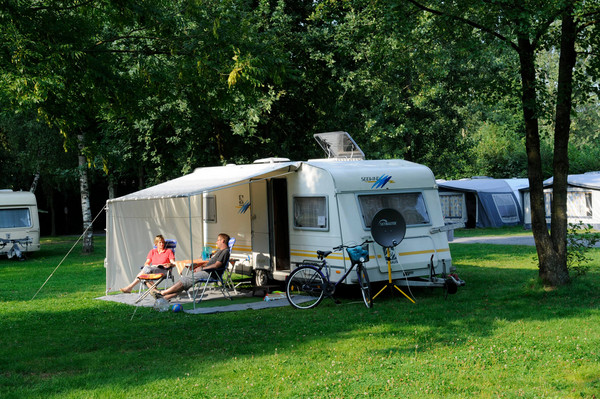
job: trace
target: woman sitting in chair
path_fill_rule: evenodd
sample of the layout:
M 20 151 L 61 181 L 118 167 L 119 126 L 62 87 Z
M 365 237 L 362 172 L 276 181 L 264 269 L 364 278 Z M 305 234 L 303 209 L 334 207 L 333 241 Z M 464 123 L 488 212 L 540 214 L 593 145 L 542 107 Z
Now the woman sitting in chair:
M 169 268 L 173 267 L 175 264 L 175 258 L 171 249 L 165 248 L 165 238 L 160 234 L 155 237 L 154 242 L 155 248 L 151 249 L 147 256 L 146 261 L 142 270 L 128 286 L 120 289 L 121 292 L 126 293 L 130 293 L 135 286 L 141 281 L 138 277 L 143 274 L 166 274 Z M 151 285 L 147 283 L 147 285 L 150 289 Z

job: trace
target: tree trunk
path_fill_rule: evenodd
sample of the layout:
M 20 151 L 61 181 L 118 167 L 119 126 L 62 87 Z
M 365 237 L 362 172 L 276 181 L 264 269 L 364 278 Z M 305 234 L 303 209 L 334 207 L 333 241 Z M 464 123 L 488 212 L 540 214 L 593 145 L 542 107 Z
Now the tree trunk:
M 543 280 L 547 275 L 546 270 L 554 270 L 560 262 L 558 255 L 553 246 L 546 221 L 545 214 L 542 167 L 539 130 L 537 111 L 535 63 L 535 53 L 527 35 L 522 35 L 518 37 L 518 42 L 522 88 L 522 103 L 526 134 L 526 146 L 532 218 L 532 230 L 535 241 L 539 264 L 539 275 Z
M 532 220 L 532 227 L 539 263 L 539 275 L 544 283 L 555 287 L 570 282 L 566 262 L 566 238 L 567 226 L 566 203 L 566 190 L 569 164 L 568 159 L 568 143 L 570 131 L 570 114 L 572 106 L 572 79 L 576 56 L 575 50 L 576 30 L 572 3 L 562 14 L 561 51 L 559 66 L 558 96 L 556 108 L 554 163 L 554 176 L 552 214 L 552 237 L 548 231 L 545 214 L 542 165 L 541 158 L 536 86 L 537 80 L 535 66 L 535 46 L 531 41 L 529 36 L 533 30 L 525 14 L 514 22 L 518 31 L 516 49 L 519 55 L 522 90 L 522 106 L 525 125 L 527 164 L 530 193 Z M 420 9 L 436 15 L 443 15 L 491 34 L 495 32 L 469 20 L 426 7 L 414 0 L 408 0 Z M 501 40 L 509 41 L 500 35 Z
M 567 265 L 567 184 L 569 168 L 568 151 L 568 145 L 570 133 L 572 102 L 572 92 L 573 70 L 576 59 L 575 45 L 576 31 L 573 15 L 573 11 L 570 6 L 562 16 L 560 53 L 554 141 L 553 180 L 553 197 L 551 222 L 552 240 L 557 259 L 556 262 L 549 262 L 542 270 L 540 266 L 540 276 L 545 283 L 555 286 L 567 284 L 570 280 Z
M 83 151 L 84 149 L 84 138 L 83 134 L 77 135 L 79 152 L 78 156 L 79 164 L 79 170 L 80 190 L 84 232 L 83 245 L 83 253 L 93 253 L 93 246 L 92 217 L 89 196 L 89 191 L 87 171 L 87 161 Z
M 40 176 L 40 172 L 41 171 L 37 170 L 34 176 L 34 178 L 32 184 L 30 188 L 30 192 L 33 193 L 36 191 Z
M 112 174 L 109 174 L 108 177 L 108 198 L 110 199 L 114 199 L 115 197 L 114 183 L 114 179 L 112 176 Z

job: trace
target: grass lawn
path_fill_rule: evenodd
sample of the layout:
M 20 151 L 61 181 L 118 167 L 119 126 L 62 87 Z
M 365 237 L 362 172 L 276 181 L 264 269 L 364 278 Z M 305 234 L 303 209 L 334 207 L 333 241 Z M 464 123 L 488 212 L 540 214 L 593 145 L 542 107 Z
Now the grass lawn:
M 537 283 L 533 247 L 472 244 L 451 244 L 453 259 L 467 285 L 445 300 L 442 290 L 414 290 L 416 306 L 397 295 L 377 297 L 373 310 L 365 309 L 357 290 L 347 290 L 338 306 L 328 299 L 315 309 L 301 312 L 290 307 L 205 315 L 192 315 L 138 308 L 93 299 L 105 294 L 104 239 L 96 236 L 96 253 L 85 257 L 76 248 L 32 301 L 33 297 L 73 244 L 74 238 L 45 238 L 40 252 L 23 262 L 0 259 L 0 327 L 3 334 L 0 349 L 0 398 L 236 398 L 240 397 L 343 398 L 371 397 L 408 398 L 434 397 L 445 398 L 600 398 L 600 252 L 594 252 L 594 266 L 590 273 L 564 288 L 548 291 Z
M 455 237 L 468 237 L 491 236 L 516 236 L 527 235 L 532 236 L 532 229 L 525 229 L 521 226 L 511 226 L 513 227 L 489 228 L 483 228 L 469 229 L 465 228 L 459 229 L 454 230 Z

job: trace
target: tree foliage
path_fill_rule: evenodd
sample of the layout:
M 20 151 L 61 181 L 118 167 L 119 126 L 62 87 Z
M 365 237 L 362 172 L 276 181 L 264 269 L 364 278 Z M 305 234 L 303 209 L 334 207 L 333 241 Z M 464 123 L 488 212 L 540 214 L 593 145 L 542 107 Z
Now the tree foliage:
M 567 119 L 556 106 L 561 80 L 561 41 L 566 16 L 573 16 L 577 56 L 573 70 L 571 122 L 568 155 L 572 172 L 598 169 L 598 80 L 600 68 L 598 57 L 598 1 L 552 0 L 513 0 L 452 2 L 357 0 L 338 1 L 230 0 L 80 1 L 6 0 L 0 12 L 0 165 L 9 172 L 0 177 L 3 186 L 16 188 L 40 169 L 43 185 L 69 191 L 64 182 L 77 177 L 77 136 L 85 135 L 82 150 L 91 180 L 114 186 L 117 195 L 189 173 L 197 166 L 250 162 L 258 158 L 276 156 L 303 159 L 321 156 L 311 136 L 321 131 L 348 130 L 370 158 L 403 158 L 428 165 L 439 178 L 458 178 L 470 176 L 523 177 L 532 168 L 525 146 L 533 131 L 538 133 L 539 163 L 536 181 L 556 174 L 555 154 L 557 121 Z

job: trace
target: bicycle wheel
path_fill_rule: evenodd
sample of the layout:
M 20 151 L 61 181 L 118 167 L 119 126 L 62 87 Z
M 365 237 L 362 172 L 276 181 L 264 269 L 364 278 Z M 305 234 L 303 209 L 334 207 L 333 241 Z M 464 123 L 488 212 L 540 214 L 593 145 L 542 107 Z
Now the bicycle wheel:
M 363 267 L 359 266 L 357 269 L 358 278 L 358 282 L 360 287 L 364 302 L 367 308 L 373 308 L 373 303 L 371 291 L 370 283 L 366 269 Z
M 323 289 L 325 285 L 324 279 L 321 273 L 315 268 L 308 266 L 301 266 L 293 271 L 289 276 L 286 286 L 286 296 L 291 305 L 299 309 L 308 309 L 317 306 L 323 298 L 324 294 Z

